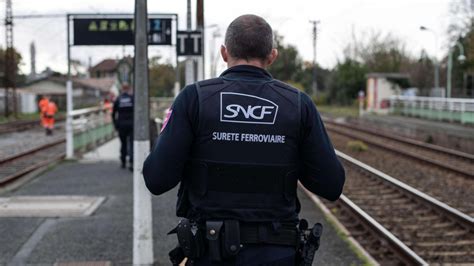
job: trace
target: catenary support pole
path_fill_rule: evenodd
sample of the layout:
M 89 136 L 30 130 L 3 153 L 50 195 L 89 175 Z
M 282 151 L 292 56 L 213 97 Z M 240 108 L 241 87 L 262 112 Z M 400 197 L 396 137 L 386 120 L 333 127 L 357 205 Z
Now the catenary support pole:
M 134 154 L 133 169 L 133 251 L 133 265 L 149 265 L 153 264 L 152 212 L 151 195 L 145 185 L 142 173 L 143 163 L 150 150 L 149 131 L 149 112 L 148 85 L 147 20 L 147 0 L 135 0 L 135 36 L 134 81 L 134 137 L 133 150 Z
M 66 116 L 66 158 L 71 160 L 74 156 L 74 150 L 73 129 L 73 119 L 72 115 L 73 107 L 73 92 L 71 76 L 71 62 L 70 57 L 71 59 L 70 30 L 70 17 L 69 13 L 66 17 L 67 21 L 67 66 L 68 68 L 66 86 L 66 107 L 67 111 Z
M 316 62 L 317 50 L 317 32 L 318 34 L 317 25 L 321 22 L 313 20 L 309 22 L 313 24 L 313 73 L 312 90 L 313 96 L 316 96 L 318 88 L 317 87 L 317 66 Z
M 175 99 L 178 95 L 180 91 L 180 73 L 179 62 L 179 58 L 177 48 L 177 42 L 176 45 L 175 49 L 176 57 L 176 65 L 175 74 L 174 93 L 174 94 Z M 176 32 L 178 29 L 178 17 L 176 14 L 175 18 L 175 22 Z
M 205 41 L 204 43 L 205 37 L 204 16 L 204 0 L 197 0 L 196 3 L 197 3 L 196 12 L 196 28 L 202 32 L 201 45 L 202 49 L 202 55 L 198 57 L 197 58 L 197 80 L 203 80 L 204 78 L 205 66 L 204 54 L 205 56 Z
M 194 65 L 194 63 L 192 57 L 188 56 L 186 59 L 185 64 L 185 85 L 191 84 L 195 82 Z M 187 31 L 191 31 L 192 30 L 191 15 L 191 0 L 187 0 Z
M 455 48 L 454 47 L 449 49 L 448 56 L 447 76 L 447 84 L 446 89 L 447 87 L 447 93 L 446 97 L 449 98 L 451 98 L 452 92 L 452 70 L 453 64 L 452 60 L 453 54 Z M 465 58 L 464 52 L 464 48 L 460 42 L 456 42 L 456 46 L 458 47 L 460 54 L 460 59 L 457 59 L 462 62 L 460 63 L 464 62 Z

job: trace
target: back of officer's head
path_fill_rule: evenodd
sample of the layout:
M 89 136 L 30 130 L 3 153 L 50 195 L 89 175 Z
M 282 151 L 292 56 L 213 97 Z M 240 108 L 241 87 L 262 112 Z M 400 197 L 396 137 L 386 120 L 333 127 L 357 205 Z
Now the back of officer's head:
M 127 83 L 123 83 L 122 86 L 122 92 L 125 93 L 126 93 L 130 94 L 132 91 L 131 86 Z
M 235 19 L 228 27 L 225 37 L 225 45 L 230 56 L 237 59 L 243 59 L 247 60 L 252 59 L 266 59 L 271 54 L 273 46 L 273 32 L 271 26 L 261 17 L 254 15 L 242 15 Z

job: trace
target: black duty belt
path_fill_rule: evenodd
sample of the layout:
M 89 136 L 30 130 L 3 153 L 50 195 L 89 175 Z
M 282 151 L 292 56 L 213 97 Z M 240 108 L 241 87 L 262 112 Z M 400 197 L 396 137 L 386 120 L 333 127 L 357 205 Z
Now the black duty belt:
M 274 226 L 263 224 L 240 224 L 240 238 L 242 244 L 270 244 L 292 246 L 297 246 L 299 243 L 299 237 L 297 229 L 295 226 L 283 226 L 276 229 L 272 227 Z
M 295 224 L 289 223 L 246 223 L 235 220 L 227 220 L 207 221 L 203 224 L 194 222 L 187 219 L 182 219 L 176 228 L 169 233 L 176 233 L 178 237 L 179 247 L 175 248 L 169 255 L 173 265 L 178 265 L 181 260 L 185 257 L 192 260 L 200 257 L 204 255 L 206 245 L 208 251 L 210 260 L 216 262 L 234 257 L 238 254 L 243 245 L 254 244 L 278 245 L 289 246 L 297 248 L 300 243 L 300 237 L 299 232 Z M 204 244 L 207 240 L 207 245 Z

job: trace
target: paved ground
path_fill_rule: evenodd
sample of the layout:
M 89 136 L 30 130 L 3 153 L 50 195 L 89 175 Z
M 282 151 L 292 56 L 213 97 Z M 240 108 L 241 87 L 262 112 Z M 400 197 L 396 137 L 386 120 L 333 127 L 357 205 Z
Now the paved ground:
M 87 154 L 83 160 L 63 163 L 16 191 L 1 195 L 1 197 L 28 195 L 73 195 L 106 197 L 105 201 L 90 217 L 68 218 L 0 218 L 0 264 L 21 265 L 29 264 L 36 265 L 50 265 L 56 262 L 91 261 L 111 261 L 116 265 L 130 265 L 132 260 L 132 174 L 127 170 L 120 169 L 117 158 L 118 143 L 116 139 L 103 146 L 96 152 Z M 307 197 L 301 194 L 300 198 L 303 207 L 302 216 L 313 222 L 322 221 L 325 225 L 321 248 L 318 252 L 315 265 L 361 265 L 362 263 L 349 248 L 347 244 L 338 237 L 330 225 L 325 224 L 322 214 Z M 161 196 L 153 197 L 154 254 L 158 265 L 170 265 L 166 254 L 176 243 L 174 236 L 167 237 L 166 233 L 176 224 L 177 220 L 174 213 L 176 197 L 176 189 Z

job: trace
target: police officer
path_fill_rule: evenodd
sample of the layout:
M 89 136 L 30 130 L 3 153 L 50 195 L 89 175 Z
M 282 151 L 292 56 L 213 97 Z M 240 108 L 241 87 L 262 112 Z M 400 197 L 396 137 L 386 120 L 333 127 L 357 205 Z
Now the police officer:
M 341 194 L 345 178 L 345 172 L 336 155 L 317 110 L 310 97 L 289 85 L 275 79 L 265 70 L 277 57 L 278 52 L 273 47 L 273 35 L 271 27 L 263 18 L 253 15 L 244 15 L 235 19 L 228 27 L 225 38 L 225 45 L 221 46 L 221 54 L 228 67 L 218 78 L 202 81 L 186 86 L 173 103 L 155 147 L 144 163 L 143 173 L 146 185 L 151 192 L 157 195 L 167 192 L 179 184 L 177 215 L 184 218 L 173 232 L 177 232 L 179 242 L 185 255 L 196 265 L 221 265 L 227 263 L 234 265 L 294 265 L 297 233 L 296 227 L 300 205 L 296 193 L 298 180 L 310 191 L 329 200 L 337 200 Z M 186 228 L 192 228 L 191 233 L 186 232 Z
M 127 154 L 129 157 L 129 169 L 133 171 L 133 116 L 134 110 L 133 106 L 134 102 L 133 96 L 131 88 L 128 84 L 122 84 L 122 91 L 115 101 L 113 106 L 112 115 L 113 122 L 115 127 L 118 132 L 121 143 L 120 155 L 121 165 L 122 169 L 126 167 L 126 160 Z

